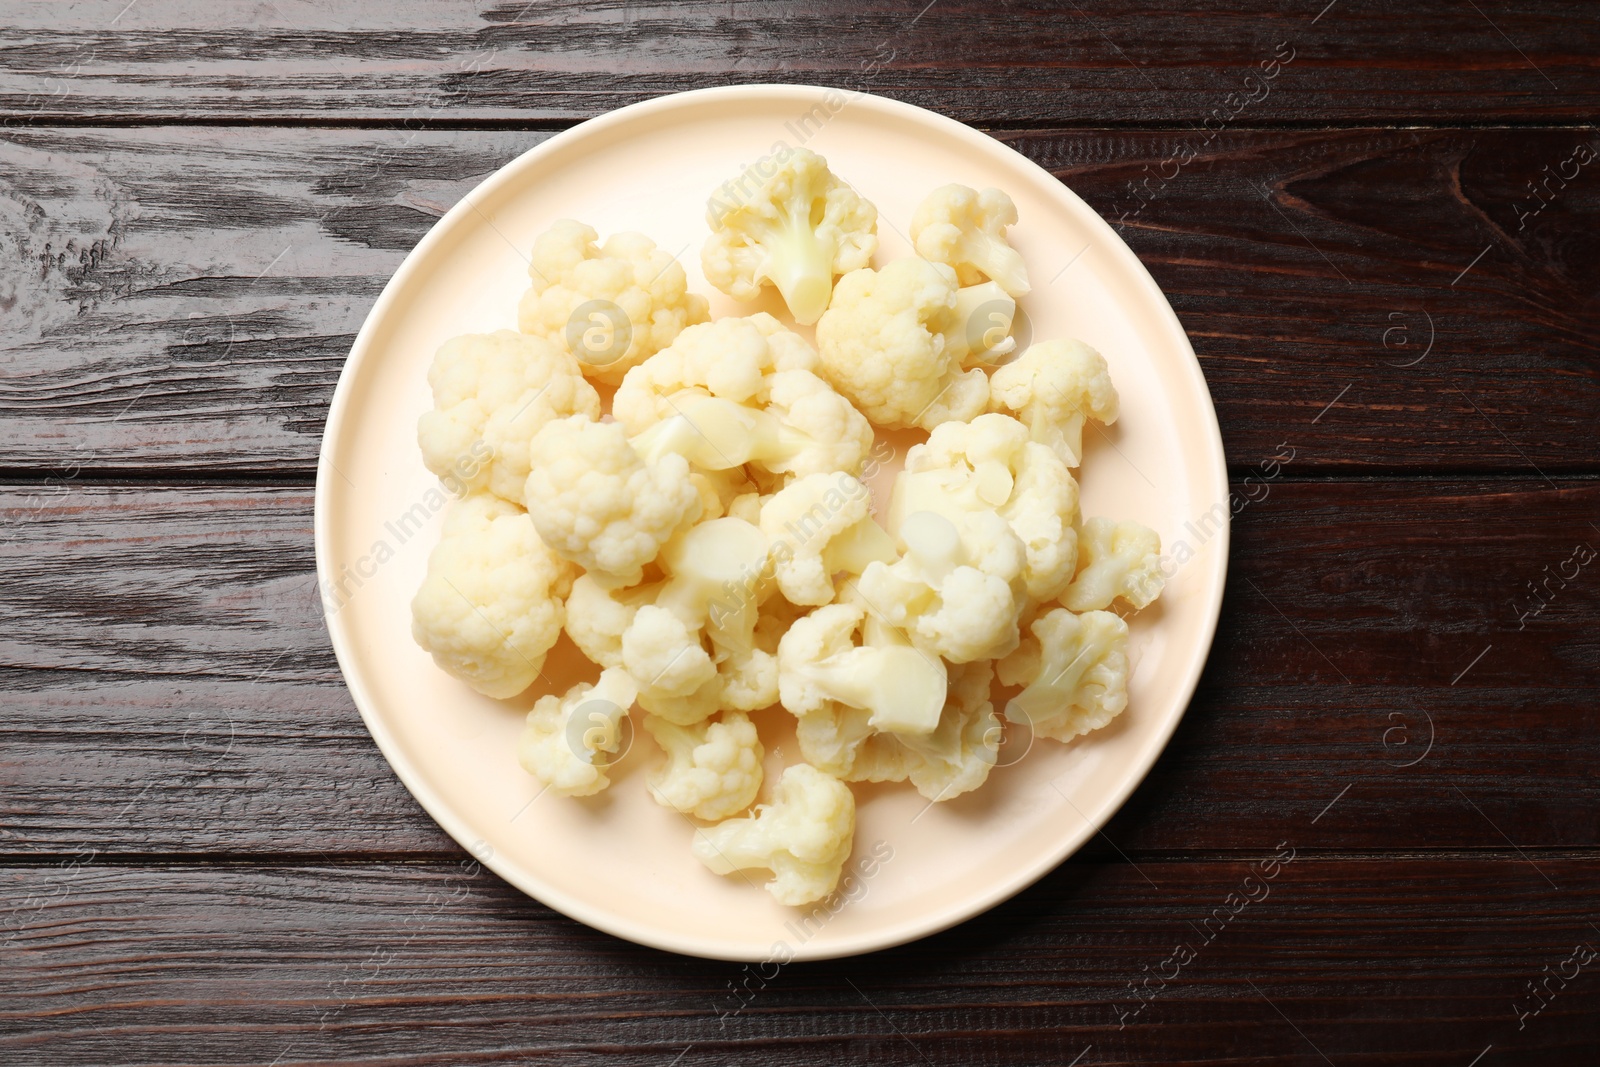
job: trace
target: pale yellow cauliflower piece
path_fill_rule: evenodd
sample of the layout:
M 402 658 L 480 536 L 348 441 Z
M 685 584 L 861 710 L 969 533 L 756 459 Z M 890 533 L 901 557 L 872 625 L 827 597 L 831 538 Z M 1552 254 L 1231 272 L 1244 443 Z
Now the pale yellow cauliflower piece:
M 773 802 L 757 806 L 752 816 L 725 821 L 696 831 L 692 852 L 714 873 L 727 876 L 743 870 L 768 870 L 774 875 L 766 888 L 781 905 L 798 906 L 822 899 L 834 890 L 852 848 L 855 825 L 855 801 L 847 785 L 807 764 L 796 764 L 783 770 Z
M 636 697 L 632 679 L 622 670 L 609 669 L 602 672 L 596 684 L 581 683 L 562 695 L 547 695 L 540 698 L 528 714 L 518 748 L 519 762 L 528 773 L 557 795 L 586 796 L 607 788 L 610 757 L 618 756 L 623 734 L 623 722 Z
M 946 698 L 947 681 L 945 663 L 910 646 L 885 642 L 857 645 L 855 639 L 866 615 L 862 607 L 851 602 L 823 606 L 792 623 L 778 645 L 779 700 L 804 725 L 805 717 L 818 712 L 837 717 L 839 705 L 865 712 L 865 725 L 877 730 L 924 734 L 935 730 Z
M 1059 599 L 1068 609 L 1077 612 L 1107 608 L 1119 597 L 1137 609 L 1145 607 L 1159 596 L 1165 582 L 1159 563 L 1161 548 L 1159 535 L 1139 523 L 1092 517 L 1084 523 L 1078 538 L 1077 574 Z
M 764 284 L 776 287 L 797 323 L 814 324 L 828 305 L 834 277 L 867 266 L 876 247 L 876 208 L 831 173 L 824 158 L 806 148 L 788 149 L 775 161 L 764 161 L 771 173 L 762 173 L 756 165 L 722 185 L 708 202 L 707 221 L 711 234 L 702 249 L 702 267 L 708 282 L 738 300 L 755 300 Z
M 797 736 L 803 756 L 814 766 L 846 781 L 910 781 L 929 801 L 946 801 L 981 786 L 996 763 L 1002 731 L 989 696 L 994 670 L 989 660 L 949 666 L 949 685 L 945 705 L 936 728 L 926 735 L 873 730 L 864 711 L 839 705 L 806 714 L 797 724 Z
M 734 517 L 723 517 L 692 527 L 663 550 L 660 564 L 668 577 L 656 587 L 654 603 L 639 607 L 622 638 L 623 663 L 640 685 L 639 702 L 647 711 L 680 724 L 696 723 L 723 707 L 754 708 L 769 705 L 775 697 L 776 669 L 771 653 L 759 648 L 756 638 L 759 608 L 770 589 L 765 576 L 767 541 L 756 526 Z
M 543 338 L 574 356 L 588 376 L 614 386 L 630 368 L 672 342 L 684 327 L 708 320 L 708 304 L 705 297 L 688 292 L 683 266 L 641 233 L 617 233 L 597 248 L 597 232 L 579 221 L 560 219 L 535 240 L 529 270 L 531 285 L 518 307 L 521 332 Z
M 475 494 L 455 504 L 446 516 L 440 541 L 429 557 L 427 575 L 412 602 L 412 636 L 443 670 L 486 695 L 502 699 L 518 695 L 538 677 L 546 655 L 559 636 L 564 616 L 563 601 L 573 581 L 573 568 L 542 543 L 526 511 L 489 494 Z
M 1026 686 L 1005 708 L 1006 719 L 1030 726 L 1034 735 L 1066 741 L 1106 725 L 1127 706 L 1127 624 L 1114 613 L 1093 610 L 1078 616 L 1063 608 L 1052 609 L 1033 622 L 1029 635 L 1015 652 L 998 662 L 998 675 L 1005 684 Z
M 603 668 L 622 667 L 622 640 L 640 607 L 653 601 L 659 584 L 653 583 L 622 589 L 609 587 L 584 574 L 575 579 L 567 599 L 565 630 L 571 640 L 588 659 Z
M 1035 600 L 1054 600 L 1072 580 L 1076 561 L 1078 489 L 1070 470 L 1050 448 L 1030 441 L 1028 429 L 1014 418 L 999 414 L 984 414 L 967 423 L 947 423 L 936 428 L 925 443 L 912 447 L 896 483 L 889 524 L 896 530 L 908 514 L 927 510 L 947 517 L 961 530 L 973 515 L 997 511 L 1018 538 L 1026 552 L 1022 576 L 1028 595 Z
M 1000 189 L 986 188 L 981 192 L 956 183 L 934 190 L 917 208 L 911 220 L 911 237 L 919 257 L 953 267 L 961 284 L 968 287 L 992 279 L 1011 297 L 1019 297 L 1031 291 L 1026 268 L 1021 255 L 1008 242 L 1004 231 L 1017 221 L 1017 210 L 1011 198 Z
M 435 406 L 418 420 L 418 440 L 426 466 L 459 495 L 483 489 L 513 503 L 524 503 L 524 486 L 529 470 L 529 442 L 539 429 L 552 420 L 573 415 L 599 418 L 601 401 L 572 358 L 543 340 L 504 329 L 492 334 L 462 335 L 443 344 L 427 372 Z
M 989 381 L 981 369 L 962 370 L 962 360 L 968 353 L 966 326 L 959 313 L 955 273 L 948 267 L 919 259 L 901 259 L 878 270 L 862 269 L 843 276 L 835 288 L 832 304 L 817 323 L 816 334 L 823 375 L 876 425 L 892 429 L 918 427 L 929 430 L 945 421 L 966 421 L 985 410 L 989 400 Z
M 946 801 L 982 786 L 996 763 L 1003 732 L 989 695 L 995 673 L 991 662 L 981 661 L 950 668 L 950 691 L 938 728 L 926 738 L 898 737 L 898 742 L 919 757 L 910 769 L 909 778 L 922 795 L 932 801 Z
M 995 371 L 990 380 L 990 410 L 1011 412 L 1029 427 L 1032 440 L 1053 448 L 1069 468 L 1078 467 L 1082 456 L 1082 430 L 1089 417 L 1107 426 L 1116 422 L 1120 404 L 1105 359 L 1094 349 L 1077 340 L 1057 340 L 1032 344 L 1019 358 Z
M 845 472 L 815 474 L 800 478 L 769 498 L 760 509 L 760 526 L 768 541 L 770 557 L 777 584 L 783 595 L 795 605 L 824 605 L 836 599 L 834 576 L 841 573 L 859 575 L 872 561 L 892 562 L 896 557 L 893 541 L 871 516 L 871 496 L 865 485 Z
M 873 443 L 872 428 L 864 416 L 815 373 L 818 358 L 806 341 L 765 313 L 725 319 L 687 329 L 675 342 L 628 374 L 614 399 L 613 413 L 632 436 L 636 447 L 649 456 L 672 451 L 685 456 L 698 469 L 717 472 L 750 464 L 775 474 L 796 475 L 836 471 L 858 472 Z
M 645 719 L 645 729 L 655 738 L 668 760 L 649 775 L 646 783 L 652 795 L 662 806 L 709 821 L 722 821 L 748 808 L 755 800 L 763 778 L 762 760 L 765 753 L 755 726 L 743 712 L 726 711 L 717 720 L 684 727 L 651 715 Z
M 894 563 L 871 562 L 860 575 L 859 588 L 864 600 L 891 625 L 903 629 L 921 651 L 957 663 L 996 658 L 1014 649 L 1018 639 L 1018 618 L 1024 598 L 1025 547 L 1003 517 L 993 510 L 975 510 L 960 515 L 960 526 L 939 512 L 919 508 L 896 516 L 894 532 L 907 551 Z
M 560 555 L 582 566 L 597 581 L 619 587 L 640 582 L 643 567 L 653 561 L 666 541 L 700 517 L 702 503 L 683 457 L 669 454 L 649 464 L 635 452 L 619 425 L 576 416 L 548 423 L 533 439 L 530 452 L 532 461 L 525 494 L 540 535 Z

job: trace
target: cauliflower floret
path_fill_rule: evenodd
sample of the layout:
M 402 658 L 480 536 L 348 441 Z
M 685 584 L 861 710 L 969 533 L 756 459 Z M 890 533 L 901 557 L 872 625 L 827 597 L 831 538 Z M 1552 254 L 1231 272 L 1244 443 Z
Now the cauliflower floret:
M 645 727 L 667 755 L 667 762 L 649 775 L 646 783 L 653 797 L 664 806 L 709 821 L 727 820 L 753 804 L 763 779 L 763 749 L 755 725 L 740 711 L 723 712 L 719 721 L 707 721 L 686 728 L 651 715 L 646 718 Z
M 847 785 L 804 763 L 786 768 L 778 781 L 774 802 L 758 806 L 752 816 L 729 820 L 697 831 L 692 848 L 695 856 L 714 873 L 726 876 L 742 870 L 767 869 L 774 874 L 766 889 L 783 905 L 798 906 L 821 899 L 833 891 L 852 848 L 855 823 L 855 801 Z
M 853 640 L 866 614 L 856 603 L 826 605 L 793 622 L 778 645 L 779 697 L 784 707 L 799 718 L 818 712 L 837 714 L 837 704 L 867 712 L 866 725 L 874 729 L 927 735 L 936 727 L 945 701 L 947 681 L 944 663 L 911 647 L 897 644 L 856 645 Z
M 617 755 L 622 736 L 622 723 L 635 699 L 635 686 L 625 671 L 610 669 L 603 671 L 595 684 L 581 683 L 560 696 L 552 694 L 540 698 L 528 714 L 518 750 L 520 764 L 531 775 L 558 795 L 587 796 L 608 787 L 608 756 Z
M 688 697 L 716 678 L 716 666 L 703 645 L 699 631 L 665 608 L 652 604 L 640 606 L 622 640 L 623 666 L 638 684 L 642 706 L 653 713 L 662 714 L 652 702 L 656 698 Z M 716 710 L 714 704 L 689 722 L 705 717 Z
M 524 490 L 541 537 L 559 554 L 585 568 L 596 581 L 623 587 L 640 582 L 643 567 L 655 559 L 663 543 L 698 519 L 703 505 L 682 456 L 667 455 L 649 464 L 630 446 L 621 426 L 576 416 L 551 422 L 535 435 L 530 450 L 532 465 Z
M 944 515 L 961 529 L 973 514 L 996 510 L 1020 540 L 1025 552 L 1023 577 L 1027 594 L 1035 600 L 1050 600 L 1060 595 L 1072 580 L 1076 560 L 1078 489 L 1069 469 L 1050 448 L 1030 441 L 1027 428 L 1015 419 L 1001 414 L 984 414 L 969 423 L 947 423 L 936 428 L 926 442 L 910 449 L 903 472 L 897 477 L 890 515 L 891 528 L 898 530 L 909 514 L 926 511 Z
M 871 495 L 864 484 L 845 472 L 809 475 L 796 481 L 771 497 L 761 508 L 761 529 L 768 539 L 770 558 L 779 589 L 788 600 L 797 605 L 824 605 L 832 602 L 836 595 L 833 576 L 842 572 L 858 575 L 873 561 L 891 562 L 897 557 L 891 537 L 871 518 Z
M 925 798 L 935 802 L 948 800 L 981 787 L 997 762 L 1002 729 L 989 695 L 995 673 L 991 662 L 981 661 L 953 667 L 950 672 L 950 691 L 938 728 L 925 738 L 897 735 L 896 742 L 919 757 L 908 772 L 911 782 Z
M 1067 608 L 1076 612 L 1107 608 L 1119 596 L 1135 608 L 1143 608 L 1157 598 L 1166 582 L 1159 565 L 1161 547 L 1159 535 L 1137 522 L 1091 518 L 1085 522 L 1078 538 L 1079 549 L 1076 575 L 1060 599 Z
M 686 330 L 673 344 L 628 374 L 614 399 L 613 412 L 646 456 L 676 451 L 701 470 L 720 471 L 751 464 L 773 473 L 801 475 L 838 470 L 858 472 L 873 443 L 872 428 L 863 415 L 813 372 L 819 366 L 814 349 L 770 315 L 762 313 L 742 318 L 728 318 Z
M 919 427 L 928 430 L 945 421 L 967 421 L 984 410 L 989 402 L 988 378 L 980 368 L 962 371 L 962 360 L 968 353 L 965 323 L 960 318 L 954 272 L 948 267 L 918 259 L 895 260 L 879 270 L 862 269 L 843 276 L 836 286 L 832 303 L 817 323 L 816 334 L 823 375 L 875 424 L 892 429 Z
M 541 337 L 573 355 L 591 378 L 610 384 L 619 382 L 626 371 L 672 342 L 684 327 L 709 319 L 708 302 L 703 296 L 687 292 L 685 272 L 680 264 L 641 233 L 617 233 L 597 249 L 597 234 L 589 225 L 563 218 L 535 240 L 529 270 L 532 285 L 519 305 L 519 327 L 523 333 Z
M 1119 414 L 1119 401 L 1104 359 L 1094 348 L 1073 339 L 1035 343 L 1021 357 L 995 371 L 990 381 L 990 409 L 1012 412 L 1029 427 L 1031 439 L 1054 449 L 1070 469 L 1079 466 L 1082 454 L 1082 429 L 1089 416 L 1106 425 L 1114 424 Z
M 767 541 L 758 528 L 738 518 L 726 517 L 695 526 L 663 550 L 662 564 L 669 577 L 656 588 L 655 603 L 639 607 L 621 640 L 623 663 L 640 685 L 639 702 L 647 711 L 682 725 L 697 722 L 726 706 L 748 709 L 769 705 L 775 698 L 776 668 L 771 652 L 758 647 L 755 637 L 759 607 L 771 590 L 765 575 Z
M 964 514 L 960 528 L 943 514 L 921 509 L 902 516 L 895 531 L 906 547 L 906 554 L 893 564 L 871 563 L 864 570 L 858 585 L 863 598 L 892 625 L 904 629 L 918 649 L 956 663 L 995 658 L 1016 648 L 1023 590 L 1024 546 L 1000 514 L 985 509 Z
M 921 794 L 931 801 L 945 801 L 980 787 L 995 764 L 1002 731 L 988 694 L 995 673 L 989 660 L 950 666 L 947 698 L 936 729 L 925 735 L 874 730 L 865 711 L 838 705 L 803 715 L 797 723 L 797 738 L 806 761 L 843 781 L 911 781 Z
M 1035 735 L 1066 741 L 1106 725 L 1127 706 L 1127 624 L 1113 612 L 1091 611 L 1078 616 L 1061 607 L 1044 614 L 1030 626 L 1031 634 L 1014 653 L 998 662 L 998 675 L 1005 684 L 1026 686 L 1007 706 L 1004 714 L 1011 722 L 1029 725 Z
M 524 503 L 524 484 L 529 471 L 529 441 L 547 422 L 574 414 L 599 418 L 600 400 L 571 357 L 542 340 L 507 330 L 485 335 L 466 335 L 449 340 L 439 349 L 427 374 L 435 406 L 418 420 L 418 440 L 426 466 L 458 494 L 485 490 L 514 503 Z
M 754 300 L 765 283 L 777 287 L 796 323 L 814 324 L 828 305 L 834 277 L 867 266 L 877 246 L 875 207 L 832 174 L 822 156 L 801 147 L 780 160 L 772 174 L 760 180 L 754 167 L 724 184 L 708 202 L 707 221 L 711 234 L 702 250 L 702 268 L 709 283 L 738 300 Z
M 475 494 L 455 504 L 444 521 L 441 540 L 429 557 L 426 577 L 412 602 L 412 636 L 440 668 L 490 697 L 509 698 L 522 692 L 539 676 L 546 654 L 559 637 L 564 615 L 562 599 L 572 587 L 573 568 L 542 543 L 524 509 L 487 494 Z
M 1011 198 L 1000 189 L 990 188 L 980 191 L 953 183 L 935 190 L 916 209 L 911 222 L 911 237 L 919 257 L 953 267 L 962 285 L 975 285 L 987 279 L 996 282 L 1010 297 L 1021 297 L 1031 290 L 1022 256 L 1009 245 L 1004 230 L 1017 222 L 1017 211 Z
M 659 585 L 651 583 L 625 589 L 611 588 L 584 574 L 575 579 L 567 599 L 565 632 L 586 657 L 603 668 L 622 667 L 622 640 L 640 607 L 653 601 Z
M 633 436 L 678 413 L 670 400 L 684 391 L 694 391 L 753 406 L 764 406 L 769 395 L 771 375 L 786 370 L 817 370 L 820 365 L 814 348 L 768 313 L 758 313 L 743 317 L 726 317 L 685 330 L 678 339 L 625 378 L 613 401 L 613 414 Z

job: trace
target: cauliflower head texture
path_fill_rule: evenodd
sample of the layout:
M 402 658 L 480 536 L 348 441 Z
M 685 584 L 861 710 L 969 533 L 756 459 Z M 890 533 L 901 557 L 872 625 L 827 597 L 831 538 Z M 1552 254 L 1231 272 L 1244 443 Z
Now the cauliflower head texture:
M 412 636 L 440 668 L 487 696 L 506 699 L 522 692 L 538 677 L 547 653 L 559 636 L 564 616 L 563 600 L 573 581 L 573 568 L 543 544 L 525 510 L 490 494 L 476 494 L 456 503 L 445 518 L 441 539 L 429 557 L 426 578 L 412 602 Z
M 963 371 L 962 361 L 968 350 L 958 312 L 958 292 L 953 271 L 947 266 L 913 258 L 893 261 L 877 271 L 866 267 L 838 279 L 832 303 L 817 323 L 816 334 L 823 376 L 875 424 L 889 429 L 932 428 L 945 421 L 966 421 L 984 411 L 989 402 L 989 379 L 979 367 Z
M 599 418 L 600 399 L 572 357 L 541 339 L 503 329 L 495 333 L 466 335 L 449 340 L 439 349 L 427 374 L 435 406 L 418 420 L 418 440 L 426 467 L 460 495 L 483 489 L 516 504 L 524 503 L 524 486 L 529 470 L 529 442 L 536 432 L 551 420 L 576 415 Z
M 703 505 L 683 457 L 669 454 L 649 464 L 630 445 L 620 425 L 575 416 L 550 422 L 534 436 L 530 446 L 531 468 L 524 489 L 539 534 L 559 555 L 583 567 L 596 581 L 619 586 L 635 585 L 642 579 L 644 566 L 654 560 L 665 542 L 698 519 Z
M 685 272 L 678 262 L 641 233 L 617 233 L 597 248 L 597 232 L 579 221 L 560 219 L 535 240 L 528 270 L 532 284 L 519 305 L 519 329 L 524 333 L 542 338 L 574 356 L 588 376 L 614 386 L 629 369 L 672 342 L 684 327 L 708 320 L 710 307 L 705 297 L 688 292 Z
M 894 742 L 909 754 L 908 778 L 921 794 L 930 801 L 943 802 L 981 787 L 998 760 L 999 745 L 1004 733 L 989 696 L 995 670 L 989 661 L 981 661 L 951 667 L 949 695 L 937 729 L 925 737 L 895 735 Z
M 905 631 L 919 650 L 957 663 L 996 658 L 1016 648 L 1022 593 L 1025 548 L 1002 516 L 988 509 L 962 515 L 960 526 L 939 512 L 918 509 L 901 517 L 894 530 L 907 551 L 894 563 L 870 562 L 858 581 L 861 594 L 888 623 Z
M 935 428 L 927 441 L 909 450 L 903 471 L 897 478 L 889 523 L 898 531 L 911 513 L 932 512 L 945 516 L 961 530 L 977 515 L 997 511 L 1020 541 L 1025 554 L 1022 575 L 1028 596 L 1039 601 L 1055 599 L 1072 580 L 1076 561 L 1078 489 L 1070 470 L 1050 448 L 1031 441 L 1028 429 L 1014 418 L 1000 414 L 984 414 L 967 423 L 947 423 Z
M 795 148 L 779 159 L 749 168 L 725 184 L 708 201 L 707 222 L 712 233 L 701 250 L 704 276 L 718 289 L 739 300 L 754 300 L 764 285 L 775 286 L 796 322 L 805 325 L 815 323 L 828 305 L 834 277 L 867 266 L 877 246 L 875 207 L 834 176 L 823 157 L 805 148 Z
M 763 779 L 762 763 L 764 751 L 755 726 L 742 711 L 726 711 L 715 721 L 707 720 L 693 726 L 680 726 L 651 715 L 645 719 L 645 729 L 654 737 L 668 759 L 648 776 L 647 785 L 653 797 L 662 805 L 707 821 L 721 821 L 747 809 L 755 800 Z
M 549 694 L 540 698 L 528 714 L 518 748 L 519 762 L 529 774 L 558 795 L 587 796 L 609 786 L 608 765 L 621 747 L 623 723 L 636 696 L 632 679 L 620 669 L 604 670 L 595 684 L 581 683 L 562 695 Z
M 873 429 L 863 415 L 815 373 L 818 357 L 808 343 L 769 315 L 761 313 L 742 318 L 727 318 L 686 330 L 674 344 L 629 373 L 614 398 L 613 413 L 647 456 L 672 451 L 686 456 L 697 469 L 717 472 L 751 464 L 774 474 L 799 475 L 836 471 L 858 472 L 873 445 Z
M 1107 426 L 1116 422 L 1120 404 L 1105 359 L 1094 349 L 1076 340 L 1056 340 L 1031 345 L 1018 359 L 996 370 L 990 380 L 990 410 L 1010 412 L 1028 426 L 1032 440 L 1053 448 L 1069 468 L 1078 467 L 1082 456 L 1082 430 L 1089 417 Z
M 1042 614 L 1030 627 L 1030 634 L 1017 650 L 998 663 L 999 678 L 1007 684 L 1025 687 L 1006 707 L 1005 714 L 1010 721 L 1029 725 L 1035 735 L 1065 742 L 1106 725 L 1127 706 L 1127 623 L 1112 612 L 1091 611 L 1078 615 L 1060 607 Z
M 867 723 L 872 729 L 925 734 L 936 728 L 948 689 L 945 664 L 907 645 L 883 643 L 857 645 L 855 639 L 865 616 L 862 606 L 850 603 L 826 605 L 793 622 L 778 645 L 779 700 L 797 719 L 818 711 L 836 712 L 835 704 L 865 711 Z
M 780 591 L 792 604 L 814 606 L 829 604 L 837 597 L 834 576 L 841 573 L 858 575 L 873 561 L 892 562 L 896 557 L 893 541 L 871 516 L 871 495 L 862 482 L 842 471 L 828 474 L 814 474 L 798 479 L 768 499 L 761 507 L 760 526 L 767 538 L 774 575 Z
M 1061 596 L 1061 603 L 1074 612 L 1108 608 L 1114 599 L 1121 598 L 1136 609 L 1144 608 L 1158 597 L 1166 581 L 1159 564 L 1161 548 L 1159 534 L 1137 522 L 1092 518 L 1085 522 L 1078 538 L 1079 549 L 1076 575 Z
M 728 820 L 697 831 L 692 848 L 696 857 L 714 873 L 725 876 L 744 870 L 769 870 L 773 876 L 766 888 L 779 903 L 793 907 L 822 899 L 835 889 L 852 847 L 855 825 L 855 801 L 848 787 L 837 779 L 804 763 L 787 767 L 779 778 L 772 803 L 757 806 L 752 816 Z
M 1011 198 L 999 189 L 987 188 L 980 192 L 964 185 L 950 184 L 935 190 L 916 208 L 911 221 L 911 237 L 919 257 L 951 266 L 964 287 L 991 280 L 1012 297 L 1019 297 L 1031 291 L 1023 256 L 1009 245 L 1004 231 L 1017 221 L 1017 210 Z

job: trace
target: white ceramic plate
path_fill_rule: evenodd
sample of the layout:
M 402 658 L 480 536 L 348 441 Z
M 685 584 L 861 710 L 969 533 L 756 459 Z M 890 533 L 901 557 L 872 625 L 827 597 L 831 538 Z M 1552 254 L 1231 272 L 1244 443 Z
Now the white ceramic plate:
M 1172 310 L 1142 265 L 1103 220 L 1051 175 L 1004 145 L 951 119 L 887 99 L 808 86 L 743 86 L 672 95 L 622 109 L 549 139 L 494 174 L 444 217 L 401 265 L 361 329 L 335 393 L 320 457 L 315 522 L 317 560 L 333 645 L 361 715 L 395 772 L 442 827 L 507 881 L 568 916 L 624 938 L 681 953 L 738 960 L 837 957 L 899 944 L 953 925 L 1008 898 L 1053 868 L 1096 832 L 1145 776 L 1180 719 L 1203 667 L 1218 616 L 1226 569 L 1228 490 L 1218 424 L 1196 358 Z M 913 207 L 930 189 L 952 181 L 1009 191 L 1021 214 L 1011 238 L 1027 259 L 1035 290 L 1023 302 L 1036 339 L 1075 335 L 1105 353 L 1122 400 L 1122 418 L 1108 431 L 1089 430 L 1080 474 L 1084 514 L 1136 519 L 1158 530 L 1176 571 L 1159 603 L 1132 618 L 1130 708 L 1109 727 L 1067 746 L 1042 740 L 1016 762 L 996 768 L 983 790 L 931 808 L 909 785 L 858 787 L 858 831 L 844 900 L 802 917 L 742 879 L 712 876 L 690 855 L 692 824 L 649 799 L 641 779 L 657 753 L 645 734 L 613 772 L 613 788 L 586 801 L 543 795 L 514 757 L 523 715 L 539 692 L 501 703 L 481 697 L 437 670 L 409 635 L 409 604 L 438 533 L 444 498 L 421 462 L 415 439 L 416 418 L 431 405 L 425 373 L 436 347 L 455 334 L 514 327 L 532 239 L 556 218 L 579 217 L 602 233 L 639 229 L 682 258 L 693 288 L 711 296 L 714 316 L 747 311 L 702 283 L 698 262 L 708 192 L 780 143 L 815 149 L 881 211 L 879 263 L 911 253 L 905 235 Z M 780 708 L 758 715 L 772 770 L 797 757 Z M 577 680 L 582 667 L 563 644 L 545 672 L 557 688 Z

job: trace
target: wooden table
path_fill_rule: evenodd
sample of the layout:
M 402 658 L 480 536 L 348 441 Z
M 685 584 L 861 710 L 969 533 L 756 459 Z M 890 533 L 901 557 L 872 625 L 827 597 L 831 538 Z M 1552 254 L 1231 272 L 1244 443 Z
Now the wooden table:
M 1600 1063 L 1600 628 L 1600 349 L 1600 11 L 1577 0 L 1244 0 L 1238 3 L 633 3 L 110 0 L 72 4 L 0 2 L 0 654 L 5 726 L 0 735 L 0 1061 L 9 1064 L 1052 1064 L 1550 1065 Z M 311 485 L 324 412 L 355 329 L 404 252 L 473 184 L 556 129 L 664 91 L 762 79 L 840 84 L 916 102 L 985 129 L 1053 171 L 1111 221 L 1150 268 L 1191 334 L 1216 401 L 1241 507 L 1220 634 L 1195 703 L 1151 777 L 1092 845 L 1016 899 L 950 932 L 876 956 L 764 974 L 644 950 L 568 921 L 475 868 L 409 797 L 370 741 L 340 679 L 312 590 Z

